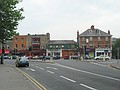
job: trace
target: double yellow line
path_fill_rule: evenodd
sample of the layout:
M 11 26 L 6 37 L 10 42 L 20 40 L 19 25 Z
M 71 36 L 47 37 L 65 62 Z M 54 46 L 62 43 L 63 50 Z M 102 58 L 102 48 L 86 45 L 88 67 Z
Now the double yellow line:
M 45 87 L 38 82 L 33 78 L 26 73 L 20 69 L 16 67 L 14 67 L 15 69 L 28 79 L 34 84 L 41 90 L 47 90 Z

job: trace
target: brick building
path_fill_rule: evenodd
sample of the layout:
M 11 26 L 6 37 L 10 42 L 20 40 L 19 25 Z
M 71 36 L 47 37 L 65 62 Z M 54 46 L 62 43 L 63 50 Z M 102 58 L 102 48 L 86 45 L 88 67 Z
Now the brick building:
M 50 34 L 48 33 L 44 34 L 40 34 L 30 35 L 31 34 L 25 35 L 18 35 L 13 37 L 12 50 L 14 53 L 18 53 L 21 52 L 26 54 L 24 55 L 28 55 L 26 56 L 31 55 L 36 56 L 37 55 L 38 56 L 44 54 L 42 53 L 47 53 L 45 52 L 46 46 L 46 45 L 50 39 Z M 31 51 L 30 49 L 31 47 Z
M 107 33 L 99 29 L 95 29 L 93 25 L 92 25 L 90 29 L 88 29 L 79 35 L 79 30 L 77 33 L 77 39 L 80 52 L 80 55 L 84 57 L 88 56 L 92 58 L 94 58 L 96 56 L 103 55 L 107 55 L 111 57 L 112 53 L 111 55 L 112 45 L 111 40 L 112 34 L 111 36 L 109 29 Z

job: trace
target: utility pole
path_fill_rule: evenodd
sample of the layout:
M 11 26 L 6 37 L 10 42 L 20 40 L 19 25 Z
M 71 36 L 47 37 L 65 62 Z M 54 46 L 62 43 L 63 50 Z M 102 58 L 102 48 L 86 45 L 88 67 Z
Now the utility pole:
M 1 64 L 3 64 L 4 56 L 5 51 L 4 46 L 4 41 L 2 39 L 2 51 L 1 60 Z

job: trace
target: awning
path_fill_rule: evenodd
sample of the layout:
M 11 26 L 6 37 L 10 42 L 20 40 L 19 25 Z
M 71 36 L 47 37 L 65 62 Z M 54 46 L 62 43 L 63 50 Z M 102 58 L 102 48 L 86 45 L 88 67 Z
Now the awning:
M 10 51 L 11 50 L 5 50 L 5 54 L 8 54 Z M 0 53 L 1 55 L 2 51 L 0 48 Z

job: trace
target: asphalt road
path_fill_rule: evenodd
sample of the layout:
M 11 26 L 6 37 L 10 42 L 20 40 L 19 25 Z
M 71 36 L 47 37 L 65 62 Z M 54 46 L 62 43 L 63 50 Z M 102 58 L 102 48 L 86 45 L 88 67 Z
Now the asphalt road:
M 36 62 L 30 62 L 30 67 L 18 67 L 22 70 L 31 76 L 35 79 L 45 87 L 48 89 L 46 90 L 120 90 L 120 71 L 118 70 L 111 69 L 109 66 L 109 63 L 104 62 L 98 63 L 91 63 L 78 61 L 70 60 L 56 60 L 54 64 L 50 63 Z M 5 62 L 10 64 L 14 64 L 14 60 L 6 60 Z

